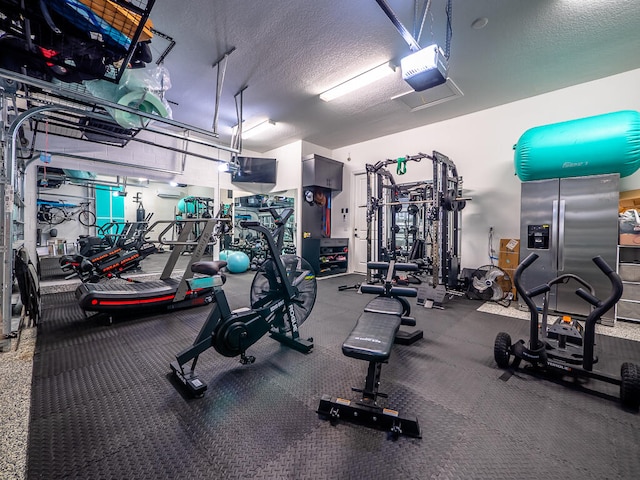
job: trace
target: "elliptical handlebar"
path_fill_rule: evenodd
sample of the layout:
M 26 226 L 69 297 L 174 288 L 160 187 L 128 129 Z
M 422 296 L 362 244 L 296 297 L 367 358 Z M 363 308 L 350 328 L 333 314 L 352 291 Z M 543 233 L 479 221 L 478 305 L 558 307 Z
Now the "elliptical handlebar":
M 567 279 L 573 279 L 585 286 L 577 289 L 576 294 L 595 307 L 601 308 L 603 312 L 609 309 L 618 301 L 622 294 L 623 288 L 622 281 L 619 276 L 607 263 L 601 256 L 597 256 L 592 259 L 594 263 L 610 280 L 612 287 L 612 293 L 603 301 L 597 298 L 593 289 L 588 283 L 578 276 L 571 274 L 565 274 L 553 279 L 547 283 L 525 290 L 521 283 L 521 278 L 524 271 L 537 260 L 538 255 L 532 252 L 517 268 L 514 277 L 514 283 L 518 292 L 530 307 L 529 301 L 533 303 L 531 299 L 550 290 L 551 286 L 557 283 L 569 281 Z M 587 291 L 584 287 L 588 287 L 591 291 Z
M 598 298 L 581 288 L 576 291 L 578 295 L 596 307 L 596 309 L 591 313 L 597 312 L 600 314 L 604 313 L 616 304 L 622 295 L 623 291 L 623 284 L 621 278 L 601 256 L 595 256 L 592 260 L 595 265 L 607 276 L 611 284 L 612 289 L 610 295 L 604 300 L 599 300 Z
M 537 325 L 538 314 L 537 307 L 532 297 L 548 292 L 553 284 L 572 278 L 584 286 L 577 289 L 576 294 L 594 307 L 589 314 L 585 321 L 585 332 L 584 336 L 585 352 L 585 368 L 590 369 L 593 362 L 593 345 L 595 333 L 595 324 L 600 317 L 617 303 L 622 295 L 623 289 L 622 281 L 619 276 L 607 263 L 601 256 L 597 256 L 592 259 L 594 263 L 609 279 L 612 289 L 610 295 L 603 301 L 597 298 L 591 286 L 581 278 L 571 274 L 562 275 L 545 284 L 535 287 L 527 291 L 521 283 L 522 274 L 539 256 L 533 252 L 518 265 L 514 276 L 514 283 L 518 293 L 528 306 L 531 316 L 530 337 L 533 349 L 538 348 L 538 332 Z M 587 291 L 584 287 L 590 288 L 591 292 Z
M 576 292 L 577 295 L 592 305 L 596 307 L 597 307 L 600 302 L 600 300 L 596 297 L 585 290 L 584 288 L 580 287 Z
M 592 371 L 594 360 L 595 329 L 596 322 L 606 312 L 616 304 L 622 295 L 623 291 L 623 285 L 620 277 L 606 262 L 601 256 L 596 256 L 592 260 L 597 267 L 608 276 L 612 289 L 610 294 L 603 302 L 583 289 L 580 289 L 575 293 L 596 307 L 590 313 L 585 322 L 584 341 L 584 355 L 583 366 L 585 370 Z
M 610 272 L 614 272 L 614 269 L 609 265 L 607 263 L 601 256 L 597 256 L 592 259 L 592 260 L 605 275 L 609 276 Z M 620 286 L 622 286 L 622 282 L 620 279 Z
M 518 266 L 514 275 L 514 284 L 518 293 L 528 306 L 531 317 L 531 325 L 536 325 L 536 328 L 531 327 L 531 338 L 537 338 L 537 308 L 531 294 L 525 290 L 521 282 L 521 278 L 524 271 L 540 257 L 535 253 L 530 253 Z M 534 290 L 543 286 L 534 288 Z M 544 287 L 548 287 L 545 283 Z M 543 294 L 543 291 L 538 292 Z
M 547 284 L 543 284 L 526 291 L 527 296 L 531 297 L 532 298 L 550 291 L 551 287 Z

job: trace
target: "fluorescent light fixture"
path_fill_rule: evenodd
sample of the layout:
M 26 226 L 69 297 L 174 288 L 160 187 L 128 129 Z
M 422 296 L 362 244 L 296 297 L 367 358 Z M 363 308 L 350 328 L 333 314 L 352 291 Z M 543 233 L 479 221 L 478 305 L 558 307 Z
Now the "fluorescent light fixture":
M 245 139 L 251 138 L 258 135 L 271 131 L 277 124 L 273 121 L 268 119 L 246 130 L 243 130 L 242 134 L 242 138 Z
M 174 181 L 170 181 L 169 184 L 172 187 L 177 187 L 178 185 L 178 183 Z
M 221 172 L 229 172 L 229 163 L 225 162 L 223 162 L 218 165 L 218 170 Z
M 401 60 L 401 67 L 403 79 L 416 91 L 422 91 L 444 83 L 447 77 L 447 68 L 446 59 L 436 44 L 432 44 L 407 56 Z
M 320 94 L 320 98 L 327 102 L 364 87 L 392 73 L 396 70 L 391 63 L 386 62 L 336 86 Z
M 248 127 L 244 121 L 243 124 L 242 139 L 248 139 L 261 134 L 271 131 L 272 128 L 276 126 L 276 124 L 272 119 L 267 119 L 260 122 L 256 123 L 252 126 Z M 238 126 L 236 125 L 232 127 L 232 135 L 234 136 L 237 134 Z

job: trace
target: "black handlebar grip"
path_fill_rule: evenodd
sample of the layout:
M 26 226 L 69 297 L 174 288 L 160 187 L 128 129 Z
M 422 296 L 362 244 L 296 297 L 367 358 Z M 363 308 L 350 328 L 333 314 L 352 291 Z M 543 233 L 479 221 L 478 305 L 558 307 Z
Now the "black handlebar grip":
M 261 223 L 257 221 L 241 221 L 240 223 L 240 227 L 243 228 L 248 228 L 261 225 Z
M 536 287 L 534 287 L 526 292 L 526 295 L 531 298 L 547 292 L 550 290 L 550 286 L 547 284 L 543 284 Z
M 595 256 L 592 260 L 601 271 L 607 275 L 614 271 L 604 259 L 600 256 Z
M 600 300 L 594 296 L 589 292 L 582 288 L 579 288 L 576 292 L 577 295 L 588 302 L 589 303 L 596 307 L 600 304 Z
M 526 257 L 521 263 L 520 265 L 523 269 L 529 267 L 533 262 L 539 258 L 538 254 L 534 253 L 532 253 Z
M 403 316 L 402 318 L 401 316 L 401 325 L 408 326 L 416 326 L 416 320 L 414 319 L 416 318 Z

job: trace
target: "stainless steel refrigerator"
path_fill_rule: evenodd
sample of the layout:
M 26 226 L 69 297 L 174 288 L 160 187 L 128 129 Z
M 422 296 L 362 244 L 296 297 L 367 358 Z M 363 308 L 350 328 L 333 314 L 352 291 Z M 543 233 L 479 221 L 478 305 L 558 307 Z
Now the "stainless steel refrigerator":
M 538 260 L 525 271 L 522 278 L 525 289 L 539 285 L 565 273 L 577 274 L 595 288 L 596 297 L 605 298 L 610 292 L 610 284 L 607 278 L 590 260 L 597 255 L 601 255 L 612 268 L 616 270 L 616 256 L 618 231 L 619 174 L 610 174 L 526 182 L 522 182 L 521 201 L 520 257 L 521 261 L 534 251 L 539 255 Z M 575 294 L 579 284 L 573 281 L 566 284 L 559 284 L 550 293 L 549 309 L 558 312 L 586 316 L 590 309 L 590 305 Z M 613 309 L 603 317 L 603 323 L 613 323 Z M 542 296 L 535 299 L 538 306 L 542 307 Z

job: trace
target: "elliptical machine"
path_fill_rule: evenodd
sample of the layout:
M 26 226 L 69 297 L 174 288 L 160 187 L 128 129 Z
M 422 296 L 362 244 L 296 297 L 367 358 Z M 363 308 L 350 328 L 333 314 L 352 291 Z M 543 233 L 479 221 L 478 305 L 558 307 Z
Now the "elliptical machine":
M 252 282 L 250 296 L 251 308 L 243 308 L 231 311 L 220 282 L 216 282 L 213 293 L 214 306 L 192 345 L 176 355 L 176 361 L 169 364 L 175 376 L 187 389 L 191 395 L 201 398 L 208 386 L 196 377 L 195 369 L 199 355 L 211 347 L 223 356 L 230 357 L 240 356 L 240 364 L 254 363 L 255 357 L 246 355 L 246 350 L 268 332 L 275 340 L 306 354 L 313 348 L 313 338 L 300 339 L 299 327 L 310 314 L 315 302 L 317 291 L 316 279 L 312 268 L 307 261 L 294 255 L 281 255 L 286 223 L 294 210 L 290 208 L 284 209 L 281 214 L 273 207 L 260 209 L 261 212 L 268 212 L 273 216 L 275 227 L 272 231 L 256 221 L 241 221 L 240 226 L 262 234 L 267 244 L 267 258 L 261 265 Z M 226 261 L 205 261 L 194 263 L 191 268 L 193 272 L 215 276 L 221 275 L 220 270 L 226 265 Z M 190 369 L 184 366 L 191 361 Z
M 592 378 L 620 386 L 620 400 L 624 406 L 636 411 L 640 405 L 640 366 L 629 362 L 622 363 L 620 378 L 606 373 L 596 371 L 592 368 L 598 360 L 594 353 L 595 337 L 595 325 L 604 313 L 614 306 L 621 297 L 623 290 L 622 281 L 616 272 L 599 256 L 592 259 L 595 264 L 609 279 L 612 287 L 611 294 L 603 301 L 597 298 L 588 283 L 573 274 L 564 274 L 527 291 L 522 286 L 521 279 L 523 273 L 539 256 L 533 252 L 517 268 L 514 277 L 514 283 L 518 293 L 528 306 L 530 313 L 530 338 L 527 345 L 522 339 L 512 345 L 510 334 L 503 332 L 497 334 L 494 345 L 494 359 L 499 367 L 516 369 L 522 360 L 528 362 L 533 372 L 552 373 L 579 378 Z M 561 317 L 552 325 L 547 324 L 548 303 L 549 293 L 553 285 L 567 282 L 572 279 L 583 285 L 574 292 L 593 306 L 582 327 L 579 322 L 568 317 Z M 544 293 L 542 323 L 538 322 L 538 309 L 533 298 Z

